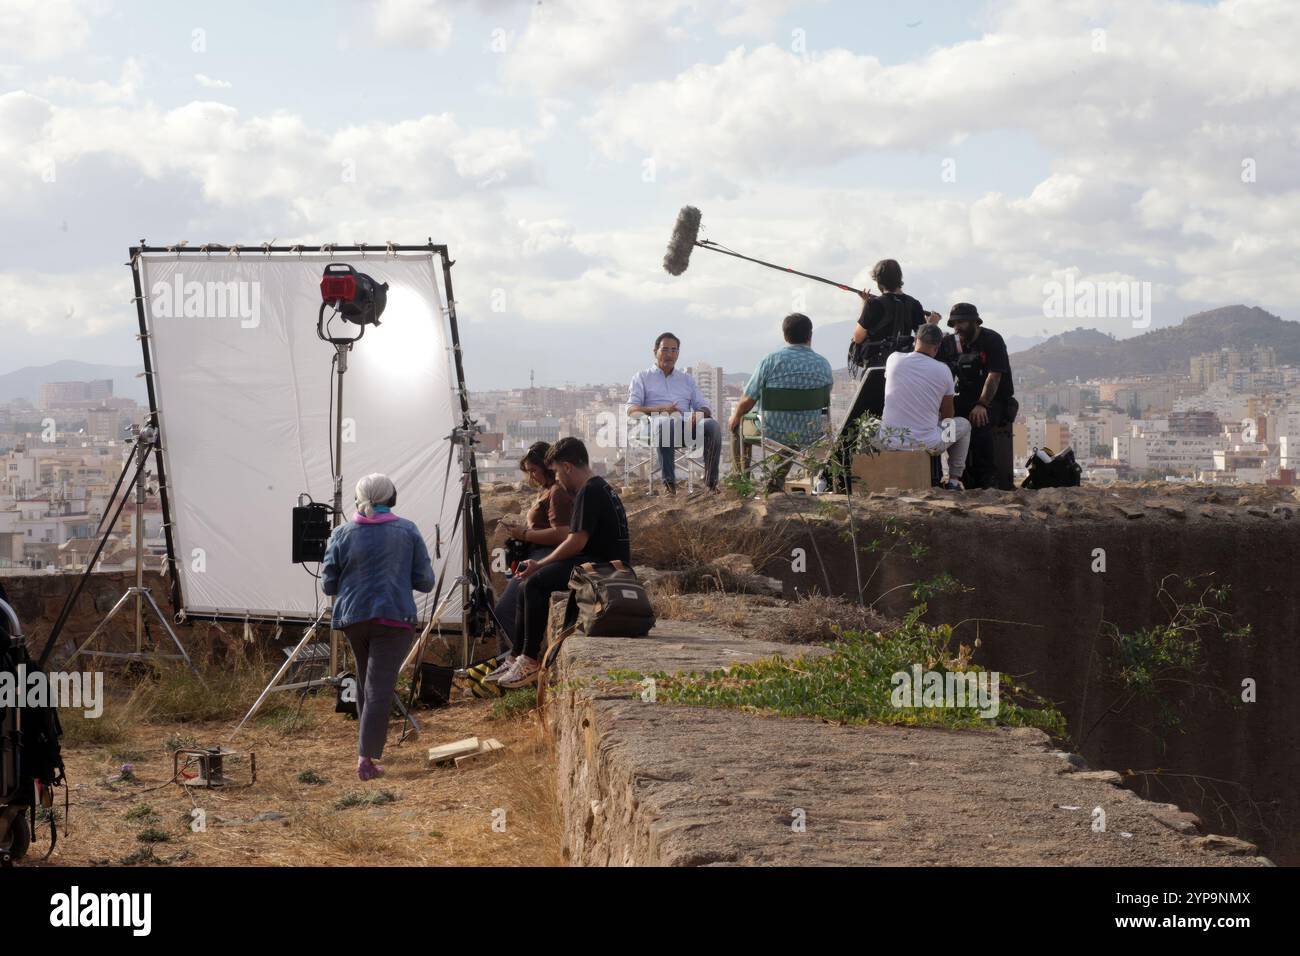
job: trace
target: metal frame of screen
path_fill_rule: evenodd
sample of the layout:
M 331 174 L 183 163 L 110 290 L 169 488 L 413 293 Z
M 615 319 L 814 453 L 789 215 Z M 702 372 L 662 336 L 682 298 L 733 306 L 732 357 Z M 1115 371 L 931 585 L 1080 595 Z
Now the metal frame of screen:
M 472 440 L 461 444 L 462 454 L 468 454 L 469 487 L 462 489 L 465 502 L 457 519 L 464 523 L 462 574 L 462 628 L 479 629 L 469 622 L 471 614 L 482 619 L 484 604 L 491 604 L 488 552 L 482 517 L 479 483 L 472 443 L 474 424 L 470 412 L 450 268 L 455 264 L 445 244 L 423 244 L 343 245 L 339 244 L 275 246 L 269 243 L 151 246 L 142 238 L 139 245 L 130 247 L 128 265 L 131 269 L 150 414 L 159 425 L 159 438 L 154 453 L 167 554 L 166 558 L 172 606 L 177 621 L 258 622 L 311 623 L 311 615 L 293 614 L 260 615 L 256 613 L 240 615 L 191 611 L 185 608 L 173 536 L 165 458 L 165 434 L 159 408 L 140 263 L 143 255 L 156 254 L 190 255 L 220 253 L 230 255 L 321 254 L 393 255 L 403 253 L 430 253 L 440 259 L 455 377 L 455 388 L 460 403 L 461 427 Z M 437 607 L 446 575 L 440 578 L 429 608 Z

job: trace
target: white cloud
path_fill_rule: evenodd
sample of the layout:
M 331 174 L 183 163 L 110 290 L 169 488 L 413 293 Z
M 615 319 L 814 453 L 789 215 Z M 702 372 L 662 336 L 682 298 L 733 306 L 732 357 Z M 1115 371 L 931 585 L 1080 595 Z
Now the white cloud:
M 726 35 L 765 34 L 795 0 L 618 0 L 551 0 L 534 5 L 526 28 L 502 60 L 505 79 L 518 87 L 530 87 L 545 93 L 579 88 L 600 89 L 621 85 L 633 77 L 688 56 L 701 37 L 713 31 Z
M 102 80 L 87 82 L 64 76 L 51 76 L 34 86 L 43 96 L 61 100 L 88 100 L 95 103 L 126 103 L 134 101 L 144 79 L 143 69 L 137 60 L 129 58 L 123 64 L 118 81 L 113 83 Z
M 228 81 L 213 78 L 201 73 L 195 73 L 194 78 L 199 85 L 205 88 L 216 89 L 229 89 L 233 85 Z
M 126 332 L 135 322 L 135 311 L 130 306 L 133 291 L 128 270 L 116 265 L 112 270 L 100 269 L 71 275 L 59 273 L 0 272 L 0 298 L 8 302 L 22 302 L 24 307 L 14 311 L 6 320 L 20 323 L 30 332 L 66 337 Z
M 97 0 L 5 0 L 0 5 L 0 50 L 27 60 L 43 61 L 81 50 L 90 34 L 90 17 L 102 12 L 103 4 Z
M 376 40 L 383 45 L 409 47 L 421 47 L 439 50 L 447 48 L 450 43 L 453 31 L 453 21 L 448 3 L 443 0 L 379 0 L 374 9 L 374 30 Z

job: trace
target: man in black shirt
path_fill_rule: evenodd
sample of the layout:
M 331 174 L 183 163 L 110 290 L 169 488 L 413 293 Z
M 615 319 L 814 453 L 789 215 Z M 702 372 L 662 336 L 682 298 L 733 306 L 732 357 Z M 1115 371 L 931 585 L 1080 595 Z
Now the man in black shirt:
M 580 563 L 621 561 L 630 567 L 630 538 L 625 511 L 619 496 L 606 481 L 591 470 L 588 453 L 582 440 L 567 436 L 554 443 L 546 457 L 546 466 L 554 469 L 557 481 L 574 496 L 569 535 L 544 559 L 519 563 L 515 574 L 525 582 L 518 592 L 516 620 L 523 628 L 523 651 L 498 682 L 501 687 L 514 688 L 536 683 L 550 608 L 550 593 L 567 589 L 572 568 Z
M 948 324 L 956 333 L 945 335 L 937 358 L 951 366 L 957 378 L 957 391 L 954 403 L 956 415 L 968 418 L 972 427 L 969 457 L 963 481 L 967 488 L 999 488 L 1009 491 L 1012 487 L 1010 470 L 998 467 L 995 444 L 997 431 L 1014 422 L 1017 404 L 1014 400 L 1014 385 L 1005 341 L 998 333 L 984 327 L 975 305 L 959 302 L 952 307 Z

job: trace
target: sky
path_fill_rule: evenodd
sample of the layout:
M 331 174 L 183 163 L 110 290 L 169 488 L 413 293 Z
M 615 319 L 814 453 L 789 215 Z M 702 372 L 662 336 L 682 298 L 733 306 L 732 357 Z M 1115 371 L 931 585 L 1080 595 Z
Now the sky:
M 1136 283 L 1149 292 L 1149 327 L 1174 324 L 1193 312 L 1239 302 L 1297 319 L 1300 240 L 1300 4 L 1276 0 L 1205 3 L 1123 0 L 868 3 L 777 0 L 414 0 L 192 4 L 113 0 L 0 0 L 0 373 L 63 359 L 139 365 L 126 249 L 143 237 L 153 244 L 435 241 L 450 246 L 468 383 L 472 389 L 548 384 L 624 381 L 649 362 L 654 336 L 670 329 L 683 340 L 682 360 L 745 370 L 780 343 L 780 319 L 793 310 L 840 329 L 813 344 L 839 366 L 856 296 L 697 248 L 684 276 L 667 275 L 661 263 L 678 209 L 689 203 L 703 210 L 702 238 L 861 288 L 880 257 L 901 261 L 908 291 L 937 312 L 968 300 L 1006 337 L 1039 337 L 1083 325 L 1125 337 L 1145 329 L 1131 314 L 1056 315 L 1047 305 L 1050 283 Z

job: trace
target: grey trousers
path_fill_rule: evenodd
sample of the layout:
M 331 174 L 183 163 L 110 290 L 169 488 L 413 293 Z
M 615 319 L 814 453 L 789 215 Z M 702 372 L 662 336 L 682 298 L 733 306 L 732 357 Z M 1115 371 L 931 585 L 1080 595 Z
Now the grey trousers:
M 374 621 L 366 621 L 346 627 L 344 631 L 356 659 L 357 679 L 357 705 L 359 732 L 358 754 L 376 760 L 383 754 L 399 668 L 414 642 L 414 630 L 380 624 Z

